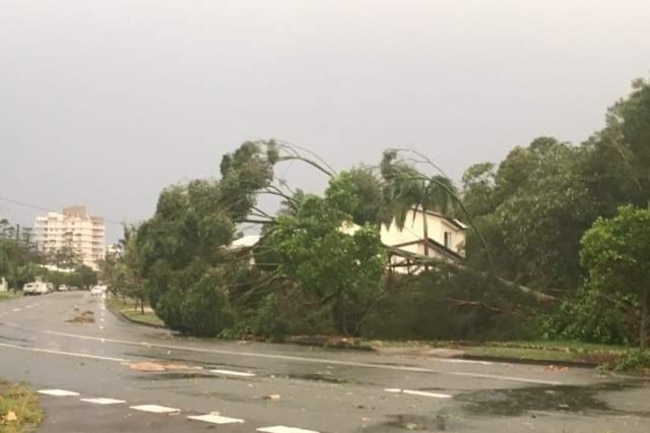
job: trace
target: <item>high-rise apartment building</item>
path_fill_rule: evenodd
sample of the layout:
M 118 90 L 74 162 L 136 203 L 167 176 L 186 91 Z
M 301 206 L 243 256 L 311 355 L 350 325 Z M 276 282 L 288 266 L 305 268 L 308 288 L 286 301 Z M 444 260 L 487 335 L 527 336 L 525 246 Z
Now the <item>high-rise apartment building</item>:
M 88 214 L 84 205 L 65 208 L 62 213 L 52 212 L 36 218 L 33 231 L 35 240 L 40 251 L 47 254 L 67 249 L 75 252 L 85 265 L 98 269 L 98 261 L 104 258 L 106 249 L 104 218 Z

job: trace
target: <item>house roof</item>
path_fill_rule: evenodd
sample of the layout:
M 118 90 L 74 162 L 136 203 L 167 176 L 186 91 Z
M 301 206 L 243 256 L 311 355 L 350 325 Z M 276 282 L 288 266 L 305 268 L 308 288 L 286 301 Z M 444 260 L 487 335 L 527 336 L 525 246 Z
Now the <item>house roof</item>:
M 427 210 L 426 212 L 427 214 L 439 217 L 450 223 L 456 227 L 462 230 L 464 230 L 468 228 L 468 226 L 460 221 L 460 220 L 454 218 L 448 217 L 438 212 L 433 211 L 431 210 Z M 422 210 L 421 209 L 417 207 L 413 207 L 412 210 L 416 212 L 422 212 Z
M 232 242 L 228 247 L 228 249 L 233 249 L 248 248 L 252 247 L 257 244 L 260 240 L 260 235 L 247 235 Z
M 440 252 L 454 257 L 458 259 L 463 259 L 463 256 L 452 250 L 446 247 L 442 244 L 430 238 L 429 237 L 428 242 L 429 246 Z M 399 244 L 392 245 L 389 247 L 400 249 L 403 247 L 424 243 L 424 239 L 419 239 Z

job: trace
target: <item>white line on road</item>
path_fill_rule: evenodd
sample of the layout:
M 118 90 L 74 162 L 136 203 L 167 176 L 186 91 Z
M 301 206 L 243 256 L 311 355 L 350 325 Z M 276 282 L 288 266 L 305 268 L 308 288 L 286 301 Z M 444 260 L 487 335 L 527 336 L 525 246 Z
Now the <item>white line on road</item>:
M 173 408 L 157 405 L 139 405 L 137 406 L 130 406 L 131 409 L 140 411 L 163 414 L 164 413 L 177 413 L 181 412 L 180 409 Z
M 196 420 L 216 424 L 244 423 L 243 419 L 232 418 L 220 416 L 215 414 L 206 414 L 208 415 L 192 416 L 188 416 L 188 419 Z
M 118 400 L 110 398 L 88 398 L 86 399 L 80 399 L 81 401 L 91 403 L 103 405 L 120 404 L 126 403 L 126 401 L 122 400 Z
M 273 426 L 271 427 L 258 428 L 257 431 L 268 433 L 320 433 L 316 431 L 298 428 L 282 426 Z
M 437 393 L 425 391 L 413 390 L 402 389 L 394 388 L 388 388 L 384 391 L 392 393 L 399 393 L 413 395 L 421 396 L 447 399 L 448 398 L 452 398 L 452 396 L 448 394 Z
M 71 391 L 64 390 L 58 389 L 42 389 L 44 390 L 39 390 L 38 393 L 48 395 L 60 397 L 77 396 L 79 395 L 79 393 Z
M 31 351 L 40 353 L 44 353 L 67 356 L 76 357 L 87 358 L 99 360 L 118 362 L 126 362 L 125 359 L 99 356 L 73 352 L 67 352 L 45 349 L 26 347 L 20 346 L 4 343 L 0 343 L 0 347 L 3 347 L 21 350 Z
M 253 377 L 256 375 L 253 373 L 236 371 L 226 370 L 220 370 L 216 369 L 218 370 L 211 370 L 209 371 L 216 374 L 225 375 L 235 376 L 246 377 Z
M 19 308 L 15 308 L 11 311 L 16 312 L 18 312 L 22 310 Z
M 323 358 L 314 358 L 286 355 L 251 352 L 243 352 L 213 349 L 204 349 L 179 345 L 159 344 L 126 340 L 104 338 L 77 334 L 43 330 L 33 330 L 42 333 L 84 340 L 98 341 L 103 340 L 110 343 L 138 346 L 145 346 L 149 348 L 157 348 L 202 353 L 207 353 L 232 356 L 295 361 L 335 365 L 369 368 L 428 373 L 440 373 L 434 370 L 420 367 L 389 365 L 380 363 L 376 364 Z M 27 329 L 14 324 L 5 324 L 16 328 Z M 446 360 L 438 360 L 442 363 Z
M 531 379 L 523 377 L 505 376 L 466 372 L 450 372 L 412 366 L 400 365 L 375 364 L 370 363 L 321 358 L 315 358 L 267 353 L 230 351 L 231 350 L 208 349 L 178 345 L 160 344 L 96 337 L 62 332 L 31 329 L 37 332 L 77 339 L 136 346 L 145 346 L 149 348 L 157 348 L 173 350 L 231 356 L 292 361 L 352 367 L 371 368 L 383 370 L 404 371 L 419 373 L 430 373 L 488 379 L 550 385 L 561 385 L 565 382 Z M 28 329 L 14 324 L 5 323 L 5 325 L 23 329 Z M 111 357 L 106 360 L 123 362 L 126 360 L 118 360 Z M 436 359 L 435 362 L 447 362 L 450 360 Z M 13 346 L 22 349 L 27 349 L 19 346 Z M 100 356 L 96 359 L 105 359 Z M 92 357 L 90 354 L 85 356 Z
M 563 385 L 563 382 L 537 379 L 520 378 L 513 376 L 506 376 L 486 374 L 475 373 L 459 372 L 449 372 L 445 374 L 460 376 L 488 379 L 500 380 L 509 381 L 513 381 L 538 384 L 547 385 Z

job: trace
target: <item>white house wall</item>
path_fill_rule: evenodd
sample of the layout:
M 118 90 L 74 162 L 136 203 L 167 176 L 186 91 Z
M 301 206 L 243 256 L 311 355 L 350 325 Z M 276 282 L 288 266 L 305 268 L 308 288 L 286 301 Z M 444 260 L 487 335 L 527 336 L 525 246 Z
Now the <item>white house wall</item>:
M 383 224 L 381 228 L 381 241 L 386 245 L 393 246 L 422 240 L 424 235 L 423 222 L 423 212 L 418 212 L 410 211 L 405 220 L 403 229 L 399 230 L 394 221 L 387 229 Z M 427 214 L 428 236 L 433 240 L 444 246 L 444 231 L 450 232 L 452 237 L 450 246 L 453 251 L 460 253 L 465 241 L 465 235 L 463 230 L 450 223 L 444 218 L 438 215 L 432 214 Z

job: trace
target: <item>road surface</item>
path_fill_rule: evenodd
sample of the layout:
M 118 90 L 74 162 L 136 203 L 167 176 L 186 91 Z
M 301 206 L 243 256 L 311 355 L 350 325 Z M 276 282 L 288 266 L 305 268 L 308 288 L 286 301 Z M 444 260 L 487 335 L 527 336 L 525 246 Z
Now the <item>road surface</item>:
M 39 393 L 47 418 L 37 431 L 42 433 L 107 432 L 193 432 L 197 431 L 290 433 L 401 432 L 407 430 L 469 432 L 605 432 L 648 433 L 650 424 L 650 384 L 644 380 L 607 376 L 590 369 L 560 369 L 542 365 L 522 365 L 309 348 L 301 346 L 230 342 L 176 337 L 168 331 L 131 324 L 107 311 L 102 298 L 93 297 L 87 292 L 66 292 L 0 302 L 0 378 L 26 382 Z

